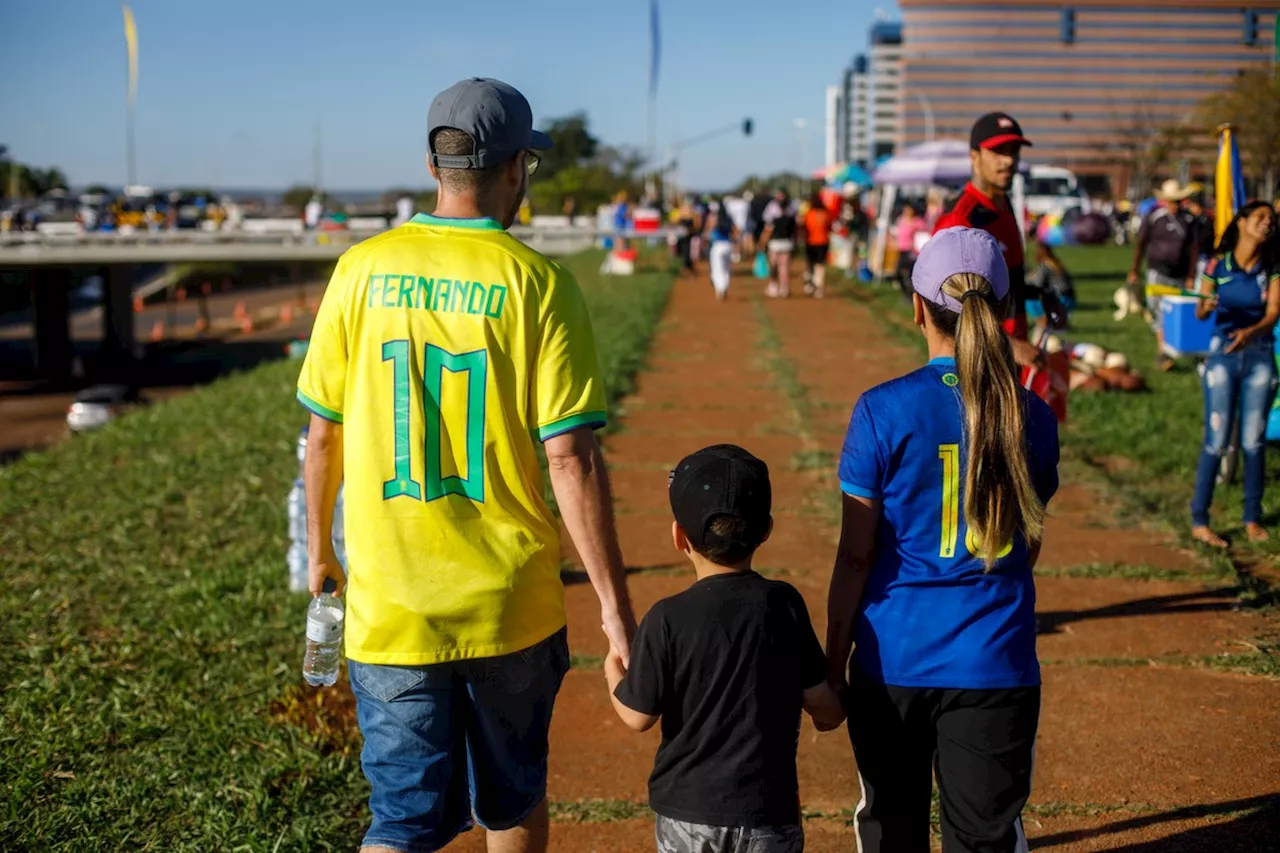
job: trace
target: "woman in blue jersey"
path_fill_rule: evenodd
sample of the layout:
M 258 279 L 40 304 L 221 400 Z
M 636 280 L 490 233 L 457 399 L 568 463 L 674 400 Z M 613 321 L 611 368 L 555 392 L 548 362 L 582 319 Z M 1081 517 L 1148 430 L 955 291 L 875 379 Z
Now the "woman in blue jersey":
M 1274 328 L 1280 316 L 1280 262 L 1274 211 L 1266 202 L 1256 201 L 1242 206 L 1222 235 L 1216 254 L 1200 279 L 1200 291 L 1210 297 L 1196 306 L 1199 319 L 1213 318 L 1214 331 L 1204 373 L 1205 425 L 1192 505 L 1192 537 L 1212 547 L 1227 548 L 1227 542 L 1209 526 L 1209 513 L 1217 472 L 1223 456 L 1231 442 L 1233 424 L 1239 422 L 1244 467 L 1244 519 L 1248 541 L 1263 542 L 1271 537 L 1261 523 L 1265 468 L 1266 425 L 1276 391 L 1277 375 L 1274 353 Z
M 848 693 L 849 730 L 861 779 L 862 799 L 855 820 L 862 853 L 929 851 L 931 780 L 937 771 L 944 852 L 1025 850 L 1019 815 L 1030 793 L 1033 747 L 1041 704 L 1032 571 L 1039 553 L 1046 503 L 1057 489 L 1057 421 L 1045 403 L 1018 385 L 1010 343 L 999 324 L 1008 307 L 1009 275 L 997 241 L 984 231 L 960 227 L 941 230 L 925 244 L 912 273 L 914 317 L 928 344 L 928 365 L 864 393 L 855 407 L 838 469 L 844 495 L 842 531 L 830 589 L 828 621 L 829 680 Z

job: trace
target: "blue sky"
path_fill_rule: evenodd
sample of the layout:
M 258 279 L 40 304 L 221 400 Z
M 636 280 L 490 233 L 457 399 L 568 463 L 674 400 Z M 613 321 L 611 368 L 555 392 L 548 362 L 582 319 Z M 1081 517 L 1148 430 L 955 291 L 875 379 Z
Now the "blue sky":
M 465 76 L 498 76 L 524 91 L 537 120 L 585 109 L 594 132 L 607 143 L 645 146 L 648 73 L 648 0 L 453 0 L 309 0 L 224 0 L 212 3 L 134 0 L 140 48 L 137 124 L 138 181 L 159 186 L 197 183 L 241 187 L 279 187 L 311 180 L 313 127 L 322 124 L 325 185 L 339 190 L 427 185 L 424 157 L 426 109 L 434 93 Z M 825 85 L 835 83 L 851 55 L 864 49 L 876 3 L 856 0 L 808 0 L 790 5 L 772 0 L 661 0 L 662 54 L 657 136 L 660 150 L 673 140 L 751 116 L 757 129 L 753 138 L 729 137 L 686 151 L 680 162 L 685 183 L 706 189 L 730 184 L 744 176 L 795 167 L 798 147 L 806 170 L 822 165 Z M 11 0 L 2 17 L 0 48 L 12 85 L 0 88 L 0 139 L 21 162 L 61 166 L 75 185 L 96 181 L 122 184 L 126 174 L 125 142 L 126 60 L 120 6 L 107 0 Z M 808 123 L 800 134 L 792 123 L 799 117 Z M 893 0 L 882 4 L 896 18 Z

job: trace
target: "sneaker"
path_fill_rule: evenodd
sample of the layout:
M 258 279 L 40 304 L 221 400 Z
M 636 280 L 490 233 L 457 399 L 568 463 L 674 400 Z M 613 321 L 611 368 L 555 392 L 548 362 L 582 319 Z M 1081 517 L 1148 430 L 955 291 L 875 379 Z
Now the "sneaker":
M 777 283 L 770 281 L 766 288 L 766 296 L 773 298 L 779 297 L 780 293 Z

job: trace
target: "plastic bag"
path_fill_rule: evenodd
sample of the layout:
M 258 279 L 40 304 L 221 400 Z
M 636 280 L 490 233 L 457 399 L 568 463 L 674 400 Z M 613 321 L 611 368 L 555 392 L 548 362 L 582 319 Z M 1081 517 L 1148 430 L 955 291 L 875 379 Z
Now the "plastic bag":
M 768 279 L 770 273 L 768 260 L 765 252 L 758 252 L 755 256 L 753 264 L 753 274 L 756 279 Z

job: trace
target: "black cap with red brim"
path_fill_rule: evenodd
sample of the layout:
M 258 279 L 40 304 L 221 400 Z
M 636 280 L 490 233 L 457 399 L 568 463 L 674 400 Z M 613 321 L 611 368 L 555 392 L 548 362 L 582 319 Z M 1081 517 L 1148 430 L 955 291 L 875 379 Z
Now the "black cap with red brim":
M 970 142 L 971 149 L 990 149 L 1010 142 L 1025 146 L 1033 145 L 1023 134 L 1019 123 L 1005 112 L 993 112 L 982 116 L 974 124 L 971 131 Z

